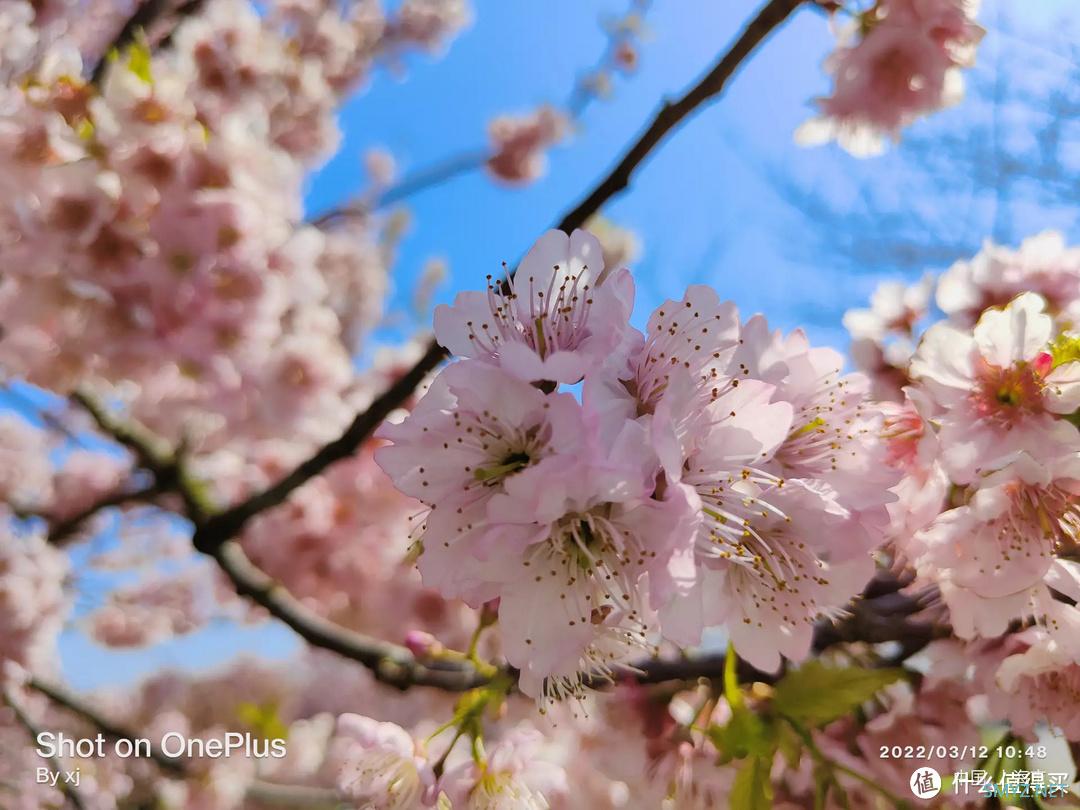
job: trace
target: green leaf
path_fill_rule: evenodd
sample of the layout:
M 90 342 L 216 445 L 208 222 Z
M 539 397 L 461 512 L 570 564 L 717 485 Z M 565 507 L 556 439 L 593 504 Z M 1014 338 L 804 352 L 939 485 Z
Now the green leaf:
M 729 800 L 729 806 L 741 810 L 771 810 L 773 794 L 770 778 L 771 758 L 756 756 L 747 759 L 736 774 Z
M 811 661 L 785 675 L 775 687 L 773 707 L 780 714 L 808 727 L 821 727 L 852 711 L 871 698 L 882 688 L 905 677 L 902 669 L 870 669 L 830 667 L 818 661 Z
M 767 756 L 771 757 L 777 746 L 777 730 L 774 724 L 743 706 L 732 709 L 732 716 L 728 723 L 723 726 L 714 725 L 708 729 L 708 736 L 718 750 L 721 763 L 750 756 Z

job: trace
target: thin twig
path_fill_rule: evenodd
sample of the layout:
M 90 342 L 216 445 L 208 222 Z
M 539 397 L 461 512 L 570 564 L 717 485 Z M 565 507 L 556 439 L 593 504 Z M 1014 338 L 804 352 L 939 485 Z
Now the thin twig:
M 46 758 L 52 767 L 53 775 L 57 777 L 57 786 L 63 793 L 70 804 L 77 810 L 86 810 L 86 805 L 77 788 L 65 779 L 67 768 L 58 756 L 51 755 Z M 25 711 L 18 700 L 9 690 L 5 689 L 3 693 L 3 701 L 9 707 L 18 723 L 24 728 L 36 747 L 38 738 L 42 732 Z
M 309 224 L 318 228 L 325 228 L 339 221 L 363 216 L 400 201 L 420 191 L 442 183 L 483 166 L 491 156 L 491 149 L 475 149 L 451 156 L 406 176 L 402 180 L 375 194 L 363 197 L 336 208 L 331 209 L 309 220 Z
M 722 93 L 729 79 L 752 52 L 802 4 L 803 0 L 770 0 L 747 26 L 735 42 L 708 73 L 678 99 L 664 104 L 649 125 L 605 178 L 573 209 L 565 215 L 556 227 L 561 230 L 569 232 L 581 226 L 607 202 L 628 186 L 634 173 L 656 147 L 693 112 Z
M 212 509 L 203 496 L 201 489 L 188 473 L 183 455 L 175 451 L 151 432 L 133 421 L 123 422 L 117 419 L 102 405 L 86 392 L 76 391 L 71 396 L 72 401 L 87 411 L 101 431 L 132 452 L 139 464 L 153 475 L 155 484 L 159 491 L 175 491 L 181 495 L 189 518 L 197 523 Z
M 35 677 L 28 681 L 27 686 L 45 696 L 58 705 L 66 709 L 103 733 L 107 737 L 114 740 L 120 739 L 134 741 L 139 738 L 133 733 L 108 719 L 79 696 L 62 686 L 44 681 Z M 185 763 L 180 759 L 168 756 L 156 748 L 151 747 L 149 758 L 163 770 L 173 775 L 182 776 L 186 773 Z
M 108 494 L 77 513 L 65 519 L 57 521 L 50 527 L 47 537 L 49 543 L 56 546 L 61 546 L 74 537 L 86 522 L 103 510 L 128 504 L 148 501 L 161 492 L 160 485 L 156 482 L 148 486 L 134 491 L 122 490 Z
M 493 150 L 489 147 L 471 149 L 444 158 L 428 166 L 423 167 L 382 191 L 354 200 L 325 212 L 309 220 L 309 224 L 322 229 L 341 220 L 364 216 L 400 201 L 416 193 L 482 167 L 493 157 Z M 617 32 L 610 36 L 604 52 L 595 66 L 578 78 L 563 107 L 571 121 L 578 121 L 598 94 L 590 89 L 585 78 L 612 69 L 619 46 L 633 39 L 624 32 Z M 631 9 L 627 14 L 645 15 L 653 0 L 631 0 Z

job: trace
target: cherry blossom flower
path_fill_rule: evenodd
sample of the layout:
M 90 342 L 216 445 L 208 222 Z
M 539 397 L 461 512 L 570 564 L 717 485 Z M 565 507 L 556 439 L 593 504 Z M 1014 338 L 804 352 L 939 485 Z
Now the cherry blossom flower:
M 914 338 L 916 325 L 927 317 L 935 282 L 933 275 L 926 274 L 918 283 L 906 286 L 899 282 L 881 282 L 872 293 L 870 309 L 851 309 L 844 313 L 843 324 L 852 337 L 850 353 L 857 368 L 869 376 L 872 382 L 872 393 L 875 399 L 900 401 L 904 398 L 900 390 L 907 382 L 906 368 L 915 349 Z
M 543 175 L 546 168 L 545 150 L 564 138 L 568 125 L 567 119 L 563 113 L 550 106 L 543 106 L 530 115 L 521 117 L 501 116 L 490 123 L 489 132 L 493 153 L 486 163 L 487 168 L 494 177 L 508 183 L 525 183 L 536 179 Z
M 29 509 L 50 503 L 53 496 L 52 473 L 48 459 L 49 445 L 47 434 L 21 418 L 9 413 L 0 414 L 0 502 L 17 509 Z
M 453 769 L 449 769 L 439 781 L 440 788 L 450 800 L 452 807 L 468 810 L 546 810 L 569 796 L 570 790 L 563 767 L 553 758 L 552 746 L 538 730 L 528 725 L 522 725 L 510 730 L 485 756 L 483 762 L 466 761 Z
M 391 440 L 394 445 L 378 449 L 375 458 L 402 491 L 431 505 L 457 504 L 490 499 L 513 476 L 526 474 L 563 454 L 570 455 L 585 442 L 585 421 L 579 404 L 571 394 L 549 395 L 494 366 L 475 361 L 461 361 L 442 371 L 428 392 L 400 425 L 386 424 L 378 437 Z
M 940 278 L 936 298 L 938 306 L 958 325 L 965 326 L 975 323 L 983 312 L 990 307 L 1007 305 L 1012 299 L 1024 292 L 1039 293 L 1047 303 L 1048 312 L 1056 318 L 1075 323 L 1080 315 L 1076 302 L 1080 299 L 1080 249 L 1066 246 L 1061 233 L 1047 230 L 1023 241 L 1015 251 L 988 241 L 977 255 L 969 260 L 955 262 Z
M 922 115 L 957 102 L 962 97 L 963 85 L 958 69 L 973 64 L 975 47 L 984 32 L 972 20 L 973 7 L 964 0 L 888 0 L 874 4 L 842 36 L 840 45 L 826 62 L 826 70 L 834 76 L 833 94 L 818 101 L 822 115 L 805 123 L 796 134 L 797 140 L 808 145 L 836 139 L 842 147 L 858 157 L 876 154 L 883 150 L 882 136 L 898 138 L 900 130 Z
M 596 239 L 585 231 L 577 230 L 570 237 L 559 231 L 550 231 L 541 237 L 525 257 L 513 277 L 502 281 L 488 278 L 488 292 L 460 292 L 453 306 L 441 305 L 434 312 L 435 333 L 439 342 L 457 356 L 484 359 L 527 381 L 578 382 L 591 370 L 625 357 L 630 329 L 627 323 L 633 300 L 633 283 L 628 271 L 603 267 L 602 248 Z
M 435 804 L 429 800 L 436 779 L 419 743 L 402 728 L 392 723 L 380 722 L 353 713 L 338 717 L 336 740 L 343 763 L 338 778 L 338 788 L 344 796 L 355 802 L 357 807 L 375 810 L 414 810 L 426 804 Z
M 69 571 L 67 556 L 48 545 L 40 535 L 17 536 L 4 523 L 0 524 L 0 633 L 0 665 L 10 661 L 34 672 L 43 672 L 55 668 L 55 653 L 53 646 L 70 606 L 63 587 Z
M 947 570 L 952 586 L 975 591 L 979 596 L 994 598 L 1021 592 L 1043 579 L 1057 555 L 1072 552 L 1080 538 L 1080 457 L 1072 457 L 1044 466 L 1022 455 L 1004 469 L 983 479 L 968 504 L 945 512 L 922 533 L 921 540 L 927 551 L 917 564 Z
M 1013 730 L 1021 735 L 1033 735 L 1038 724 L 1048 723 L 1070 740 L 1080 740 L 1080 722 L 1075 709 L 1080 700 L 1080 664 L 1077 659 L 1077 650 L 1064 645 L 1060 637 L 1052 635 L 1036 626 L 1010 638 L 1011 646 L 1020 648 L 1000 662 L 995 679 L 998 689 L 990 694 L 990 710 L 998 716 L 1007 718 Z M 1079 627 L 1072 627 L 1074 634 Z
M 950 485 L 948 477 L 938 460 L 940 445 L 927 415 L 933 411 L 925 395 L 919 389 L 908 387 L 903 392 L 905 399 L 902 404 L 888 402 L 880 404 L 883 417 L 882 435 L 886 445 L 885 464 L 902 473 L 902 478 L 892 489 L 898 499 L 888 504 L 889 522 L 888 535 L 893 544 L 893 552 L 903 558 L 908 554 L 908 545 L 915 533 L 927 527 L 944 509 Z
M 739 340 L 738 311 L 732 302 L 721 302 L 715 290 L 701 285 L 690 286 L 681 301 L 665 301 L 650 315 L 645 336 L 633 335 L 629 344 L 633 347 L 627 367 L 611 366 L 608 374 L 597 374 L 585 381 L 585 397 L 593 410 L 609 412 L 610 424 L 618 424 L 618 418 L 630 419 L 642 414 L 653 414 L 668 391 L 673 372 L 678 377 L 661 418 L 671 420 L 670 429 L 677 431 L 679 444 L 685 444 L 694 427 L 697 412 L 738 384 L 736 377 L 748 373 L 744 367 L 733 372 L 729 368 Z
M 937 418 L 944 467 L 957 483 L 968 483 L 983 471 L 991 470 L 1019 450 L 1039 459 L 1080 448 L 1080 432 L 1055 416 L 1074 412 L 1080 405 L 1080 362 L 1065 362 L 1055 367 L 1049 349 L 1054 322 L 1045 312 L 1045 301 L 1036 294 L 1025 292 L 1002 309 L 986 310 L 971 334 L 947 323 L 936 324 L 928 330 L 911 364 L 911 374 L 942 412 Z
M 699 512 L 690 491 L 672 487 L 660 501 L 651 497 L 658 467 L 648 451 L 644 430 L 629 422 L 608 456 L 561 457 L 561 463 L 536 468 L 536 475 L 517 475 L 504 482 L 504 491 L 493 496 L 486 511 L 489 522 L 474 528 L 472 509 L 445 516 L 437 509 L 429 521 L 428 531 L 446 539 L 449 547 L 433 560 L 448 560 L 456 547 L 468 552 L 467 557 L 457 553 L 454 576 L 471 583 L 466 595 L 472 603 L 500 596 L 499 617 L 505 658 L 521 670 L 521 690 L 539 700 L 580 694 L 583 683 L 652 650 L 651 611 L 690 586 L 694 575 L 690 555 Z

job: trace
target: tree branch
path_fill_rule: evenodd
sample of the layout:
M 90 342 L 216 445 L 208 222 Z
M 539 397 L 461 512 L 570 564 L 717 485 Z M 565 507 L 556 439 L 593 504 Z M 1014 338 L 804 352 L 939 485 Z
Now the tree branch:
M 122 506 L 132 503 L 147 501 L 161 493 L 161 486 L 156 482 L 148 486 L 137 490 L 123 490 L 108 494 L 76 514 L 52 524 L 47 536 L 48 542 L 53 545 L 61 546 L 68 542 L 79 530 L 83 524 L 104 509 Z
M 357 416 L 341 436 L 321 449 L 272 486 L 227 510 L 211 516 L 197 528 L 193 541 L 198 550 L 213 555 L 216 548 L 238 534 L 253 516 L 283 503 L 292 492 L 336 462 L 350 457 L 391 412 L 403 404 L 427 375 L 447 356 L 446 350 L 432 342 L 423 357 L 365 410 Z
M 583 201 L 561 219 L 556 227 L 568 232 L 580 226 L 605 203 L 627 186 L 635 170 L 662 140 L 698 107 L 719 95 L 737 68 L 775 28 L 779 26 L 804 0 L 770 0 L 713 68 L 677 101 L 664 104 L 652 121 L 622 159 Z M 290 493 L 337 461 L 349 457 L 376 428 L 388 414 L 405 402 L 426 375 L 447 356 L 446 350 L 432 340 L 421 359 L 390 388 L 374 401 L 365 412 L 359 413 L 342 436 L 325 446 L 270 488 L 209 519 L 195 534 L 196 548 L 208 553 L 241 531 L 250 518 L 264 510 L 281 504 Z
M 71 396 L 72 401 L 87 411 L 102 432 L 132 452 L 138 464 L 153 475 L 156 488 L 161 492 L 176 491 L 182 498 L 189 517 L 197 525 L 212 509 L 203 496 L 200 488 L 188 473 L 182 453 L 173 450 L 159 438 L 136 423 L 125 423 L 118 420 L 104 407 L 86 392 L 76 391 Z
M 278 583 L 254 565 L 247 557 L 237 541 L 228 541 L 215 550 L 214 557 L 239 594 L 260 605 L 310 643 L 356 661 L 370 669 L 378 681 L 403 689 L 412 686 L 430 686 L 449 691 L 464 691 L 488 683 L 491 676 L 480 672 L 470 663 L 462 661 L 439 662 L 430 666 L 420 663 L 407 648 L 349 630 L 312 612 Z
M 29 688 L 43 695 L 100 731 L 108 738 L 114 740 L 123 739 L 133 741 L 139 738 L 135 734 L 106 718 L 79 696 L 62 686 L 46 682 L 33 676 L 26 684 Z M 151 748 L 149 758 L 164 771 L 175 776 L 183 776 L 186 771 L 185 763 L 180 759 L 168 756 L 156 748 Z
M 710 71 L 706 74 L 679 99 L 664 104 L 648 126 L 619 162 L 585 199 L 563 217 L 556 227 L 567 232 L 581 226 L 607 202 L 627 187 L 634 173 L 654 149 L 696 109 L 718 96 L 725 89 L 727 82 L 747 57 L 802 4 L 803 0 L 770 0 L 746 27 L 735 42 Z
M 57 779 L 57 786 L 63 793 L 71 805 L 78 810 L 86 810 L 86 805 L 76 787 L 67 781 L 63 775 L 66 770 L 64 763 L 57 756 L 48 756 L 47 758 Z M 26 731 L 35 746 L 41 731 L 36 724 L 25 711 L 19 702 L 10 691 L 5 689 L 2 694 L 3 701 L 13 713 L 17 721 Z

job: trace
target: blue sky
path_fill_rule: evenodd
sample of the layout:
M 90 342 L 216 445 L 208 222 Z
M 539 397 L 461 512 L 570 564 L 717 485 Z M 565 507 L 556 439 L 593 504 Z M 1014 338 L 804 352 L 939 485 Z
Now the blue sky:
M 609 218 L 638 232 L 645 248 L 636 268 L 639 322 L 665 297 L 679 297 L 688 283 L 707 283 L 738 303 L 745 316 L 760 311 L 785 330 L 804 325 L 814 341 L 844 347 L 841 313 L 865 301 L 881 272 L 838 261 L 820 224 L 793 207 L 777 177 L 793 178 L 843 207 L 857 205 L 860 183 L 888 193 L 907 167 L 902 151 L 873 162 L 858 162 L 833 147 L 808 150 L 795 146 L 791 133 L 811 112 L 810 100 L 829 88 L 820 64 L 834 42 L 822 15 L 804 9 L 767 43 L 730 84 L 725 96 L 687 121 L 644 165 L 630 189 L 604 211 Z M 595 63 L 606 42 L 597 18 L 624 11 L 629 0 L 546 0 L 542 3 L 475 0 L 476 17 L 441 59 L 410 58 L 403 81 L 383 72 L 341 110 L 342 150 L 312 177 L 306 203 L 314 214 L 343 201 L 363 183 L 362 154 L 370 147 L 389 147 L 406 174 L 452 154 L 484 146 L 486 122 L 496 115 L 565 100 L 579 72 Z M 678 94 L 714 61 L 759 5 L 749 0 L 702 2 L 655 0 L 647 18 L 649 31 L 637 74 L 618 82 L 614 97 L 589 107 L 574 138 L 551 154 L 546 177 L 525 188 L 498 187 L 478 171 L 408 198 L 412 221 L 395 271 L 393 308 L 407 309 L 412 285 L 428 258 L 445 258 L 452 274 L 437 296 L 448 301 L 457 290 L 480 286 L 483 276 L 516 257 L 600 179 L 666 96 Z M 245 650 L 279 657 L 296 648 L 288 630 L 269 624 L 259 628 L 214 627 L 148 651 L 120 653 L 101 650 L 76 633 L 67 633 L 62 644 L 66 673 L 78 688 L 129 682 L 162 665 L 201 669 Z M 981 114 L 975 106 L 962 105 L 912 129 L 913 137 L 961 125 Z M 899 193 L 899 203 L 945 214 L 932 189 Z M 992 224 L 976 209 L 960 242 L 973 251 Z M 1024 3 L 1025 15 L 1046 14 L 1036 27 L 1067 6 L 1064 0 Z M 988 37 L 981 58 L 993 53 L 997 38 Z M 985 3 L 990 16 L 1008 0 Z M 1072 227 L 1075 210 L 1057 225 Z M 1032 232 L 1044 221 L 1034 212 Z

